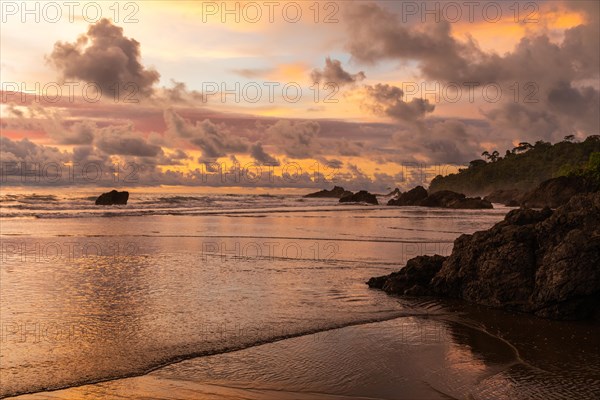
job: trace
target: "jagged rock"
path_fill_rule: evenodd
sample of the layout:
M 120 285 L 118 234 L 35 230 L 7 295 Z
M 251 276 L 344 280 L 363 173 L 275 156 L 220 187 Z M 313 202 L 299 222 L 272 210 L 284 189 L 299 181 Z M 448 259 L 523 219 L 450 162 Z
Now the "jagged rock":
M 395 197 L 400 195 L 401 193 L 400 189 L 399 188 L 395 188 L 395 189 L 384 196 L 389 197 L 393 196 Z
M 531 313 L 541 317 L 557 319 L 578 319 L 597 315 L 600 304 L 600 193 L 574 196 L 567 204 L 554 211 L 546 208 L 540 211 L 525 209 L 514 210 L 507 214 L 504 220 L 486 231 L 477 232 L 472 235 L 462 235 L 455 240 L 452 254 L 442 260 L 442 265 L 429 282 L 424 282 L 428 275 L 414 265 L 425 265 L 430 259 L 415 258 L 409 261 L 404 269 L 389 276 L 375 278 L 368 282 L 369 286 L 383 289 L 390 293 L 418 295 L 425 294 L 456 298 L 492 307 Z
M 350 202 L 362 202 L 371 204 L 378 205 L 378 201 L 375 195 L 363 190 L 351 195 L 340 198 L 339 202 L 343 203 Z
M 534 223 L 540 222 L 548 218 L 552 214 L 552 210 L 547 207 L 539 211 L 531 209 L 519 209 L 510 211 L 505 217 L 505 221 L 513 225 L 526 225 Z
M 95 201 L 95 205 L 126 205 L 129 197 L 129 192 L 125 191 L 119 192 L 115 190 L 105 193 L 101 194 Z
M 428 194 L 426 188 L 425 190 L 422 186 L 418 186 L 404 193 L 401 193 L 397 199 L 392 199 L 388 201 L 387 205 L 402 206 L 410 206 L 419 205 L 421 201 L 427 198 Z
M 427 294 L 433 294 L 427 287 L 432 278 L 441 268 L 445 257 L 438 255 L 432 256 L 419 256 L 409 260 L 403 269 L 390 275 L 371 278 L 367 283 L 369 287 L 381 289 L 392 294 L 407 294 L 412 293 L 416 296 L 418 293 Z
M 421 201 L 419 205 L 429 207 L 437 207 L 457 209 L 488 209 L 493 208 L 491 203 L 478 197 L 472 198 L 468 198 L 463 194 L 447 190 L 443 190 L 430 194 L 428 197 Z
M 323 190 L 305 195 L 304 197 L 309 198 L 340 198 L 354 194 L 351 192 L 346 190 L 342 187 L 338 186 L 334 186 L 333 190 Z
M 463 194 L 445 190 L 440 191 L 430 194 L 422 186 L 418 186 L 405 193 L 401 193 L 397 199 L 392 199 L 388 201 L 387 205 L 394 206 L 413 206 L 436 207 L 458 209 L 488 209 L 493 208 L 491 203 L 478 197 L 472 198 L 468 198 Z
M 498 203 L 503 204 L 507 206 L 519 206 L 521 203 L 524 194 L 520 190 L 516 189 L 509 189 L 505 190 L 499 189 L 501 190 L 496 190 L 484 197 L 484 200 L 488 201 L 492 203 Z
M 524 195 L 520 205 L 527 207 L 540 208 L 546 207 L 555 208 L 567 203 L 573 196 L 598 190 L 598 186 L 585 178 L 580 176 L 574 176 L 570 177 L 562 176 L 544 181 L 535 189 Z

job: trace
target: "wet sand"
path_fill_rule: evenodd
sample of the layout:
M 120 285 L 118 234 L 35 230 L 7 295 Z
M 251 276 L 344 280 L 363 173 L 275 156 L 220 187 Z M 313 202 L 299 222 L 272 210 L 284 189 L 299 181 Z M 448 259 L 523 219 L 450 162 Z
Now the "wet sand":
M 126 398 L 169 399 L 436 399 L 596 399 L 600 392 L 600 354 L 595 338 L 599 327 L 588 323 L 569 323 L 548 321 L 455 303 L 445 305 L 428 318 L 408 316 L 386 321 L 352 326 L 275 342 L 229 353 L 191 359 L 155 370 L 147 375 L 82 386 L 63 390 L 13 397 L 20 400 L 59 399 L 121 399 Z

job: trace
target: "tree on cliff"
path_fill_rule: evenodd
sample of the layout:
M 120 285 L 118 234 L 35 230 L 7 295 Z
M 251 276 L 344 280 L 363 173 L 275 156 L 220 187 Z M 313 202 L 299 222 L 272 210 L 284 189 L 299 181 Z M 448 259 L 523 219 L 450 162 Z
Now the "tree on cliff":
M 490 161 L 484 164 L 480 162 L 470 162 L 468 168 L 464 168 L 458 173 L 445 176 L 438 176 L 432 180 L 429 189 L 433 192 L 443 190 L 450 190 L 470 195 L 477 195 L 488 194 L 495 190 L 503 190 L 516 189 L 527 191 L 548 179 L 560 176 L 565 176 L 586 169 L 593 169 L 592 165 L 598 156 L 591 154 L 600 151 L 600 135 L 589 136 L 584 142 L 564 141 L 554 144 L 538 140 L 534 145 L 524 142 L 518 144 L 528 150 L 514 154 L 509 150 L 510 156 L 498 157 L 498 152 L 485 152 L 481 155 Z

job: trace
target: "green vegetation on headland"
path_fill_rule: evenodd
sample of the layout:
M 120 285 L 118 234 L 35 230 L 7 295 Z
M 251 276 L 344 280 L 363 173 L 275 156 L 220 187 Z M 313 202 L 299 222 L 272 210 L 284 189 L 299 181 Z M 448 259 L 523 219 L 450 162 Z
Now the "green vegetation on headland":
M 589 136 L 584 142 L 575 142 L 573 136 L 567 136 L 564 141 L 553 145 L 549 142 L 539 141 L 534 144 L 523 142 L 513 149 L 506 151 L 505 156 L 501 157 L 498 151 L 485 152 L 481 155 L 489 160 L 480 159 L 471 161 L 468 168 L 462 169 L 456 174 L 435 177 L 430 184 L 429 191 L 431 193 L 443 190 L 450 190 L 468 195 L 484 195 L 499 190 L 510 190 L 514 189 L 524 192 L 536 187 L 545 180 L 562 176 L 581 176 L 593 181 L 600 183 L 600 135 Z

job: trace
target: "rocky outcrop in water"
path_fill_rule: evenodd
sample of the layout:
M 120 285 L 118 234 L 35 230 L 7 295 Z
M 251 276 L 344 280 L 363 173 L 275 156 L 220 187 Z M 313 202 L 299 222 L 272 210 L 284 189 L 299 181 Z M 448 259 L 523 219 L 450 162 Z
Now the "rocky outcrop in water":
M 129 192 L 125 191 L 120 192 L 115 190 L 105 193 L 101 194 L 95 201 L 95 205 L 126 205 L 129 197 Z
M 446 190 L 443 190 L 430 194 L 427 198 L 422 201 L 420 205 L 428 207 L 437 207 L 457 209 L 489 209 L 493 208 L 491 203 L 478 197 L 471 198 L 467 198 L 464 194 Z
M 491 203 L 478 197 L 472 198 L 468 198 L 463 194 L 445 190 L 440 191 L 430 194 L 422 186 L 418 186 L 406 192 L 400 194 L 396 199 L 392 199 L 388 201 L 387 205 L 396 206 L 413 206 L 434 207 L 458 209 L 488 209 L 493 208 Z
M 353 193 L 344 189 L 343 187 L 338 186 L 334 186 L 333 190 L 323 190 L 305 195 L 304 198 L 338 198 L 338 199 L 343 197 L 352 195 Z
M 339 203 L 355 202 L 359 203 L 357 202 L 367 203 L 371 204 L 378 205 L 378 201 L 375 195 L 363 190 L 351 195 L 340 198 Z
M 400 206 L 415 206 L 420 204 L 420 202 L 427 198 L 428 194 L 427 190 L 420 186 L 418 186 L 404 193 L 399 193 L 397 198 L 388 201 L 387 205 Z
M 433 256 L 419 256 L 409 260 L 404 268 L 389 275 L 371 278 L 367 283 L 369 287 L 381 289 L 391 294 L 412 295 L 434 295 L 429 286 L 431 281 L 435 274 L 439 272 L 446 257 L 438 255 Z
M 486 231 L 477 232 L 472 235 L 461 235 L 454 243 L 453 253 L 449 257 L 436 256 L 423 256 L 410 260 L 404 269 L 391 275 L 371 279 L 368 283 L 371 287 L 382 289 L 389 293 L 405 295 L 432 295 L 462 299 L 470 302 L 508 310 L 531 313 L 541 317 L 556 319 L 579 319 L 597 315 L 600 304 L 600 193 L 574 196 L 566 205 L 553 211 L 548 208 L 542 210 L 520 209 L 509 212 L 503 221 Z

